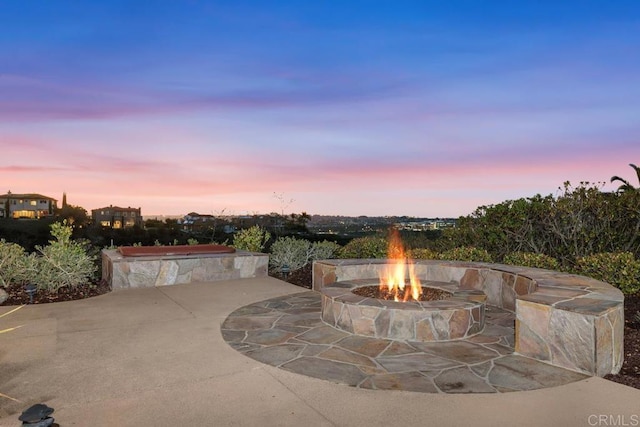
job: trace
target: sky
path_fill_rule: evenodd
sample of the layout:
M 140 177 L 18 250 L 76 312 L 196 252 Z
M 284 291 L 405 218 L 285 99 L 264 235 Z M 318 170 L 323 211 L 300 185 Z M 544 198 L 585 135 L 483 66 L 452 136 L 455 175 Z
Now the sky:
M 617 187 L 608 180 L 616 174 L 638 185 L 629 163 L 640 164 L 640 3 L 636 1 L 432 1 L 349 1 L 101 1 L 97 2 L 0 0 L 0 193 L 38 193 L 82 207 L 89 210 L 107 206 L 140 207 L 143 215 L 298 213 L 356 216 L 456 217 L 470 214 L 479 206 L 540 194 L 556 194 L 563 183 L 601 182 L 606 192 Z

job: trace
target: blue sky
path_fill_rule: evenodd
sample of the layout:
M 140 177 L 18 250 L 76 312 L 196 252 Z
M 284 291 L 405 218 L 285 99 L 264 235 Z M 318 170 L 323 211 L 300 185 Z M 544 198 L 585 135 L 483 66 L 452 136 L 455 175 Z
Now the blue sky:
M 70 203 L 90 209 L 111 205 L 142 207 L 143 214 L 279 212 L 283 207 L 278 195 L 293 201 L 286 210 L 325 214 L 368 215 L 456 216 L 469 214 L 478 206 L 536 194 L 555 193 L 564 181 L 607 182 L 613 174 L 635 178 L 627 163 L 640 163 L 640 3 L 620 1 L 511 2 L 459 1 L 198 2 L 0 2 L 0 182 L 11 192 L 36 192 L 60 199 L 65 191 Z

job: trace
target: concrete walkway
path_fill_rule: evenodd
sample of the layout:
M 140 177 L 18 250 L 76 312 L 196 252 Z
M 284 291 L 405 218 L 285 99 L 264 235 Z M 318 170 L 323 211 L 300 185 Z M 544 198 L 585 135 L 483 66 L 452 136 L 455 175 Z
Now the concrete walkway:
M 301 288 L 270 278 L 195 284 L 115 292 L 88 300 L 26 307 L 0 319 L 0 330 L 20 326 L 17 330 L 0 335 L 0 426 L 19 426 L 18 415 L 34 403 L 44 403 L 56 409 L 53 415 L 60 426 L 307 426 L 467 426 L 545 426 L 556 425 L 571 426 L 640 425 L 640 391 L 599 378 L 592 378 L 553 388 L 508 393 L 480 394 L 437 394 L 359 389 L 297 374 L 258 362 L 239 353 L 224 341 L 219 328 L 228 315 L 239 307 L 266 299 L 300 292 Z M 0 315 L 9 311 L 14 307 L 0 307 Z

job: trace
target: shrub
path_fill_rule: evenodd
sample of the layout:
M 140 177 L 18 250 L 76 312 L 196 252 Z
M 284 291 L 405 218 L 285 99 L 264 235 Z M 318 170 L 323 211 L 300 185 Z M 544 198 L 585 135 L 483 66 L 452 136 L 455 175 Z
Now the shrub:
M 256 225 L 246 229 L 241 230 L 234 235 L 233 243 L 232 246 L 237 249 L 255 252 L 262 252 L 266 244 L 271 237 L 270 233 L 259 226 Z
M 309 241 L 302 239 L 297 239 L 293 237 L 280 237 L 275 241 L 271 247 L 271 255 L 269 261 L 272 270 L 276 272 L 282 272 L 282 267 L 288 266 L 291 272 L 297 270 L 305 266 L 311 258 L 312 252 L 312 246 Z
M 615 253 L 599 253 L 592 255 L 581 257 L 576 260 L 575 273 L 591 277 L 606 282 L 619 288 L 624 294 L 631 295 L 640 291 L 640 260 L 636 260 L 632 252 L 617 252 Z
M 90 277 L 95 273 L 96 269 L 94 262 L 95 257 L 88 256 L 82 244 L 71 240 L 72 228 L 65 223 L 55 223 L 51 225 L 51 233 L 55 240 L 51 240 L 46 247 L 35 246 L 41 256 L 30 258 L 33 270 L 31 279 L 38 289 L 44 289 L 55 292 L 62 287 L 68 286 L 73 287 L 85 284 L 90 281 Z
M 341 248 L 339 244 L 329 241 L 325 240 L 321 242 L 316 242 L 311 245 L 311 252 L 310 259 L 315 260 L 328 259 L 335 258 L 339 252 Z
M 26 263 L 27 255 L 22 247 L 18 244 L 6 242 L 4 239 L 0 239 L 0 287 L 6 288 L 8 285 L 26 280 L 27 272 L 27 265 Z
M 434 260 L 439 259 L 439 254 L 435 251 L 425 248 L 416 248 L 408 251 L 408 257 L 412 259 L 423 259 Z
M 458 247 L 444 252 L 440 254 L 440 259 L 447 260 L 467 261 L 484 262 L 492 262 L 492 257 L 486 250 L 477 248 L 475 247 L 467 246 L 465 247 Z
M 558 270 L 560 268 L 560 264 L 556 259 L 544 254 L 527 252 L 514 252 L 506 255 L 503 262 L 506 264 L 554 270 Z
M 366 237 L 362 237 L 353 239 L 342 248 L 340 252 L 340 258 L 385 258 L 387 254 L 388 243 L 386 239 L 381 237 L 373 237 L 370 236 Z

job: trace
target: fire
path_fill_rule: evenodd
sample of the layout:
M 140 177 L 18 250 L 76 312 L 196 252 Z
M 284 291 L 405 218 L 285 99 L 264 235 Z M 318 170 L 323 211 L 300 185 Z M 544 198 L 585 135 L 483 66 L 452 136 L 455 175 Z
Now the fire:
M 422 292 L 422 288 L 419 280 L 415 274 L 415 267 L 413 261 L 407 257 L 404 247 L 397 229 L 390 229 L 389 240 L 387 254 L 390 264 L 380 274 L 380 290 L 386 290 L 393 295 L 395 301 L 407 301 L 411 298 L 418 301 Z

